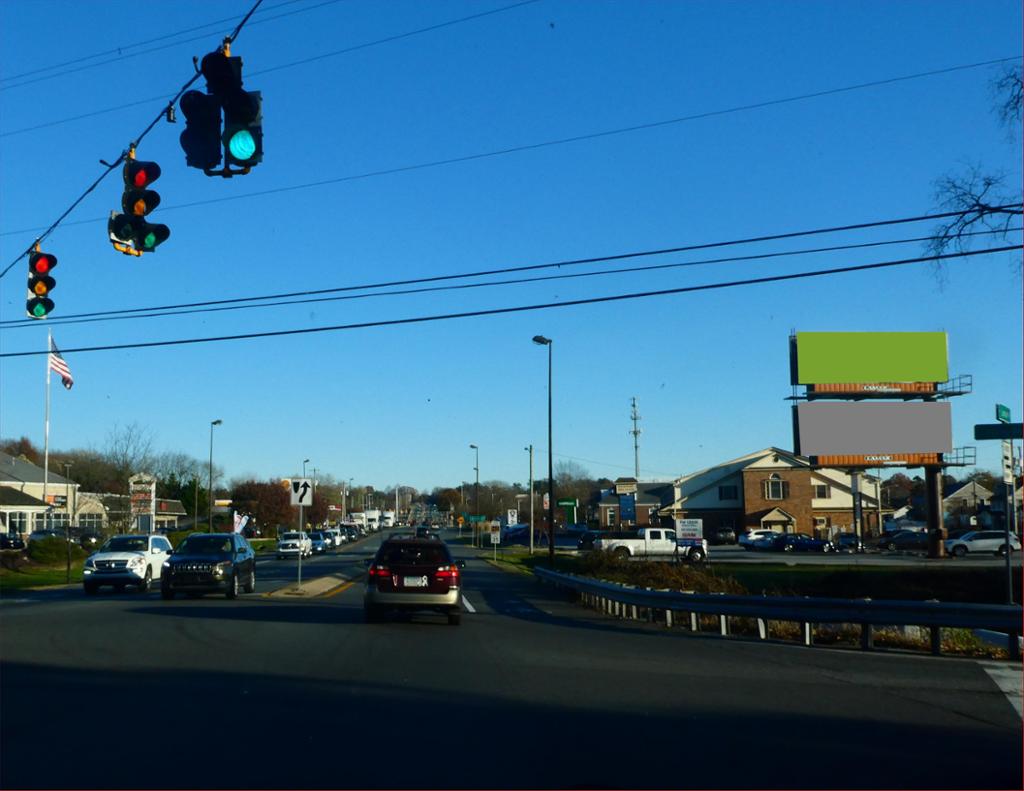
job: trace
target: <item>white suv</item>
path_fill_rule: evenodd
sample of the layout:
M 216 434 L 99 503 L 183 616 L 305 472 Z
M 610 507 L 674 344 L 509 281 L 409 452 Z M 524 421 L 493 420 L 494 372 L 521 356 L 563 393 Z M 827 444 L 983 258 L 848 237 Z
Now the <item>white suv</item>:
M 945 542 L 946 552 L 956 557 L 963 557 L 970 553 L 992 553 L 1003 556 L 1006 552 L 1006 533 L 1002 530 L 971 531 L 955 539 L 950 539 Z M 1011 532 L 1010 537 L 1010 552 L 1021 550 L 1021 541 Z
M 119 591 L 130 585 L 137 587 L 140 592 L 148 591 L 152 582 L 160 578 L 162 567 L 171 550 L 171 543 L 162 535 L 124 534 L 111 537 L 93 554 L 86 559 L 83 571 L 83 588 L 86 594 L 95 594 L 102 585 L 111 585 Z
M 771 539 L 781 534 L 766 528 L 748 531 L 740 536 L 737 543 L 749 551 L 755 548 L 755 542 L 765 539 Z
M 278 541 L 276 553 L 278 559 L 293 556 L 297 557 L 301 554 L 304 558 L 312 555 L 312 542 L 309 536 L 304 532 L 289 532 L 281 535 Z

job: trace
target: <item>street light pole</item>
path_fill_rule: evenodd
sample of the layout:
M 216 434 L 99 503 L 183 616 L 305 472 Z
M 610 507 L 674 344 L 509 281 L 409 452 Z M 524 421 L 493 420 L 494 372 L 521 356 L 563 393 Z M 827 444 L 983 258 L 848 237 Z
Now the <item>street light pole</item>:
M 209 502 L 208 518 L 209 522 L 208 527 L 208 532 L 213 533 L 213 527 L 212 517 L 213 499 L 212 481 L 213 471 L 213 427 L 223 424 L 221 419 L 211 420 L 210 429 L 210 445 L 209 468 L 209 476 L 208 480 L 209 488 L 208 492 Z
M 530 528 L 530 554 L 534 555 L 534 490 L 533 467 L 533 446 L 532 444 L 523 449 L 529 451 L 529 476 L 530 498 L 530 518 L 529 522 Z
M 548 517 L 549 561 L 552 567 L 554 566 L 554 511 L 555 505 L 553 475 L 552 419 L 552 350 L 553 344 L 552 339 L 538 335 L 533 337 L 533 342 L 539 345 L 546 345 L 548 349 L 548 458 L 549 476 L 548 495 L 549 499 L 548 508 Z
M 474 506 L 475 516 L 479 517 L 479 448 L 475 443 L 468 446 L 475 451 L 475 473 Z M 476 546 L 478 529 L 479 522 L 475 522 L 473 529 L 473 545 Z

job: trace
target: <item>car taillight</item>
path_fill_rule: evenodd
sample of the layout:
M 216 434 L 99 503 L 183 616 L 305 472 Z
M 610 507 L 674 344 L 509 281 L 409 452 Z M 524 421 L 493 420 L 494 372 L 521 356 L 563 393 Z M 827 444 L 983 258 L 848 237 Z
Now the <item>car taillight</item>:
M 435 578 L 441 580 L 447 580 L 450 586 L 458 586 L 460 575 L 460 571 L 457 565 L 452 565 L 439 566 L 435 574 Z
M 368 569 L 368 576 L 371 578 L 377 577 L 382 578 L 387 578 L 390 574 L 389 569 L 385 566 L 371 565 Z

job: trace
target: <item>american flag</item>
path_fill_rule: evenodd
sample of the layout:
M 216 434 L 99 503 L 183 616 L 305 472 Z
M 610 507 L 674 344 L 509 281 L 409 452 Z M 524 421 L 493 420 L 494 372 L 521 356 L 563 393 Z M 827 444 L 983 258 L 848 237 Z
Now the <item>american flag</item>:
M 48 356 L 49 364 L 49 368 L 61 376 L 62 382 L 65 388 L 70 390 L 74 383 L 74 379 L 66 362 L 59 352 L 58 348 L 51 338 L 50 341 L 50 352 Z

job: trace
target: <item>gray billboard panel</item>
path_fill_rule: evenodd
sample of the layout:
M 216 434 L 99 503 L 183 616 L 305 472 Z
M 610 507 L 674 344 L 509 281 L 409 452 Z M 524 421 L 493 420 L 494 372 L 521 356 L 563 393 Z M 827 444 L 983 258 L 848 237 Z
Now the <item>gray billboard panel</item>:
M 950 453 L 952 449 L 951 409 L 949 402 L 901 403 L 836 403 L 808 402 L 797 405 L 797 421 L 798 453 L 807 456 L 840 455 L 852 454 L 860 455 L 930 453 Z

